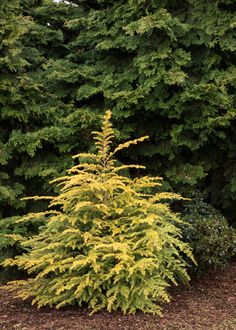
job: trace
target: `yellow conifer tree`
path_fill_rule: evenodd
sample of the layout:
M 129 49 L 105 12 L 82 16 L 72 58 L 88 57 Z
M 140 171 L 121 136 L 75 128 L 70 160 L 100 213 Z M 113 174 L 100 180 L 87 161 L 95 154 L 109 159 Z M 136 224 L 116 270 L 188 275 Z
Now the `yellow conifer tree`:
M 18 295 L 24 299 L 32 297 L 32 302 L 39 307 L 46 305 L 59 307 L 76 304 L 81 305 L 85 303 L 93 312 L 104 308 L 110 311 L 120 309 L 124 312 L 134 312 L 138 310 L 158 314 L 162 311 L 156 302 L 161 301 L 169 301 L 167 289 L 171 282 L 177 284 L 177 278 L 188 281 L 185 258 L 186 254 L 193 261 L 192 253 L 188 245 L 181 241 L 181 233 L 176 224 L 182 221 L 172 212 L 165 201 L 169 198 L 180 199 L 179 195 L 168 193 L 147 193 L 149 187 L 154 187 L 161 184 L 161 178 L 144 176 L 133 179 L 122 175 L 123 170 L 131 168 L 144 168 L 138 165 L 118 165 L 115 159 L 116 152 L 147 139 L 144 137 L 127 142 L 112 150 L 112 140 L 114 136 L 114 131 L 110 122 L 111 112 L 107 111 L 104 118 L 101 132 L 94 132 L 94 137 L 97 153 L 91 154 L 79 154 L 74 157 L 79 159 L 79 164 L 69 169 L 67 175 L 51 181 L 60 187 L 60 194 L 55 197 L 50 197 L 49 209 L 45 212 L 33 214 L 28 214 L 17 221 L 25 221 L 44 217 L 45 224 L 40 233 L 24 243 L 29 252 L 15 258 L 6 260 L 4 266 L 16 266 L 27 271 L 32 277 L 22 281 L 16 281 L 9 284 L 10 289 L 17 289 Z M 35 200 L 45 198 L 36 196 Z

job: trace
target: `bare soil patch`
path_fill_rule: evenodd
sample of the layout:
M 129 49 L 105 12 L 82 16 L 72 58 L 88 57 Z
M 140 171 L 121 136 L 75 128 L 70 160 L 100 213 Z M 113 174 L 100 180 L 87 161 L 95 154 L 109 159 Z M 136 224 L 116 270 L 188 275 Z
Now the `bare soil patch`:
M 121 313 L 109 313 L 105 311 L 89 316 L 88 310 L 74 307 L 60 310 L 46 308 L 38 309 L 31 305 L 29 301 L 24 302 L 17 298 L 14 298 L 12 294 L 3 289 L 0 290 L 0 330 L 47 330 L 51 329 L 60 330 L 116 330 L 120 329 L 139 330 L 178 330 L 176 329 L 195 330 L 225 330 L 236 329 L 236 262 L 232 262 L 225 270 L 210 271 L 199 280 L 192 281 L 189 287 L 185 287 L 181 286 L 171 289 L 172 300 L 170 304 L 164 305 L 164 313 L 162 318 L 155 316 L 144 314 L 140 312 L 134 315 L 124 315 Z

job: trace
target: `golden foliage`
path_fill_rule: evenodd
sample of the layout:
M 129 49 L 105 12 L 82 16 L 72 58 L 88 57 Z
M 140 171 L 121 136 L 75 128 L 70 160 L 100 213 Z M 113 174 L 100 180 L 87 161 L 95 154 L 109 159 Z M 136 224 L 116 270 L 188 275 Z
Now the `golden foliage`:
M 52 198 L 49 204 L 49 210 L 44 213 L 26 215 L 21 221 L 44 216 L 46 224 L 39 234 L 24 243 L 26 248 L 30 248 L 30 252 L 14 259 L 5 261 L 5 266 L 14 265 L 27 270 L 33 277 L 25 281 L 10 283 L 11 288 L 17 287 L 20 296 L 24 299 L 30 297 L 34 298 L 33 302 L 40 307 L 46 305 L 60 307 L 72 304 L 81 305 L 86 302 L 93 312 L 106 307 L 108 311 L 120 309 L 124 312 L 134 312 L 138 309 L 149 313 L 161 313 L 157 301 L 170 301 L 166 288 L 172 283 L 176 284 L 178 277 L 187 281 L 186 264 L 184 260 L 184 254 L 193 260 L 192 254 L 188 245 L 182 242 L 180 230 L 176 227 L 176 223 L 181 221 L 162 200 L 181 198 L 180 195 L 167 193 L 147 193 L 150 189 L 161 185 L 161 178 L 145 177 L 132 179 L 118 173 L 124 169 L 141 167 L 137 165 L 126 165 L 118 166 L 113 156 L 119 151 L 146 139 L 146 137 L 127 142 L 118 146 L 112 152 L 112 140 L 114 133 L 110 122 L 111 112 L 107 110 L 104 119 L 101 132 L 94 132 L 94 138 L 97 150 L 97 154 L 79 154 L 74 157 L 79 159 L 80 163 L 69 170 L 66 176 L 53 180 L 61 189 L 60 195 Z

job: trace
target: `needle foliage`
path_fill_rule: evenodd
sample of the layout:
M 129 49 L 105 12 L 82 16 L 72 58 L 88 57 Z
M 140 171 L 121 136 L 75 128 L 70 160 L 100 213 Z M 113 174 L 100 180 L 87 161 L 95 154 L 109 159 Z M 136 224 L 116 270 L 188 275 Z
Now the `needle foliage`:
M 60 187 L 60 193 L 55 197 L 49 197 L 50 201 L 48 211 L 41 213 L 30 213 L 17 221 L 22 223 L 44 217 L 45 225 L 39 234 L 21 243 L 30 252 L 4 262 L 4 266 L 16 266 L 27 271 L 32 277 L 26 280 L 11 282 L 10 288 L 17 288 L 19 296 L 24 299 L 32 297 L 34 303 L 39 307 L 47 305 L 59 308 L 63 306 L 86 303 L 93 312 L 104 308 L 110 311 L 120 309 L 125 313 L 140 310 L 160 315 L 161 309 L 157 301 L 169 301 L 167 287 L 172 283 L 177 284 L 178 279 L 188 281 L 189 277 L 186 271 L 186 255 L 194 261 L 189 245 L 181 241 L 181 233 L 177 225 L 182 221 L 170 209 L 165 200 L 172 199 L 181 199 L 181 196 L 170 193 L 149 193 L 150 189 L 161 185 L 161 178 L 144 176 L 133 179 L 122 174 L 125 170 L 135 168 L 143 169 L 138 165 L 119 165 L 115 159 L 116 153 L 130 146 L 146 140 L 147 136 L 124 143 L 112 149 L 112 142 L 114 131 L 110 122 L 111 112 L 107 111 L 104 117 L 101 132 L 94 132 L 96 153 L 79 154 L 74 157 L 79 159 L 79 163 L 68 170 L 68 174 L 52 181 Z M 35 200 L 47 197 L 34 196 Z

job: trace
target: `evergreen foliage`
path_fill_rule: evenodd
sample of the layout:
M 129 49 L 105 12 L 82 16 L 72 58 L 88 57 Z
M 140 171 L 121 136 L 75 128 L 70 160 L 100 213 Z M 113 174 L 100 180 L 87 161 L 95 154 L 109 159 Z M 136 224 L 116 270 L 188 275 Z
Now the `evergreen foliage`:
M 104 109 L 113 108 L 113 118 L 117 128 L 116 137 L 120 141 L 148 134 L 150 138 L 130 151 L 122 150 L 119 156 L 119 161 L 129 163 L 140 161 L 146 165 L 148 173 L 161 175 L 164 179 L 163 186 L 170 191 L 181 191 L 186 196 L 197 188 L 205 193 L 209 202 L 223 211 L 231 220 L 235 221 L 236 178 L 235 91 L 236 82 L 235 59 L 235 17 L 236 5 L 234 0 L 183 0 L 129 1 L 79 0 L 55 2 L 51 0 L 1 0 L 0 8 L 0 216 L 2 235 L 0 239 L 0 248 L 4 245 L 4 254 L 20 253 L 23 249 L 18 241 L 16 249 L 8 250 L 13 241 L 1 238 L 12 229 L 10 217 L 41 210 L 45 204 L 43 200 L 33 205 L 19 200 L 21 196 L 54 194 L 58 188 L 47 184 L 52 178 L 63 174 L 66 169 L 73 165 L 70 155 L 77 150 L 84 152 L 91 151 L 90 131 L 96 129 Z M 31 228 L 38 229 L 33 224 L 23 229 L 23 223 L 19 230 L 25 234 L 32 234 Z
M 1 38 L 0 47 L 0 172 L 0 249 L 1 259 L 18 254 L 23 251 L 18 235 L 23 234 L 27 236 L 37 232 L 40 222 L 23 225 L 16 225 L 14 215 L 19 215 L 31 208 L 18 198 L 24 194 L 32 194 L 39 193 L 45 190 L 49 190 L 49 186 L 46 181 L 62 172 L 71 162 L 68 156 L 63 155 L 63 147 L 66 128 L 61 126 L 59 113 L 63 114 L 57 100 L 45 88 L 43 81 L 43 66 L 49 57 L 55 56 L 60 47 L 64 49 L 62 32 L 48 26 L 38 12 L 43 11 L 42 1 L 23 1 L 2 0 L 0 6 L 0 34 Z M 15 239 L 7 237 L 8 233 L 14 234 Z M 35 17 L 30 16 L 33 13 Z M 53 39 L 53 48 L 51 43 Z
M 205 192 L 212 203 L 219 208 L 223 208 L 232 219 L 235 208 L 235 184 L 236 180 L 235 161 L 235 90 L 236 82 L 235 59 L 236 42 L 235 35 L 235 1 L 222 0 L 198 1 L 193 0 L 123 1 L 86 1 L 74 0 L 69 2 L 78 10 L 76 18 L 66 20 L 65 25 L 71 33 L 71 38 L 68 44 L 70 51 L 67 57 L 50 64 L 50 68 L 61 84 L 70 82 L 70 95 L 78 107 L 83 107 L 91 113 L 100 108 L 113 108 L 114 118 L 121 139 L 132 138 L 141 135 L 149 134 L 150 139 L 131 152 L 123 152 L 122 157 L 129 161 L 141 159 L 153 174 L 160 173 L 173 189 L 189 192 L 193 189 L 197 188 Z
M 225 266 L 230 261 L 232 257 L 236 255 L 236 231 L 230 226 L 225 218 L 216 210 L 204 202 L 200 195 L 198 197 L 190 201 L 186 202 L 185 210 L 182 213 L 182 217 L 186 223 L 190 224 L 191 226 L 181 225 L 182 233 L 184 241 L 189 243 L 193 251 L 194 256 L 197 262 L 197 267 L 193 265 L 192 270 L 199 276 L 210 267 L 216 268 Z
M 1 73 L 0 78 L 0 161 L 1 168 L 0 169 L 0 201 L 1 205 L 0 212 L 0 219 L 7 205 L 17 208 L 20 204 L 17 198 L 22 192 L 25 187 L 13 177 L 10 161 L 12 151 L 10 146 L 7 146 L 5 142 L 8 138 L 15 123 L 12 118 L 19 116 L 19 121 L 24 114 L 19 108 L 24 102 L 24 93 L 26 93 L 30 90 L 24 86 L 24 81 L 23 77 L 19 78 L 20 74 L 28 64 L 23 54 L 22 36 L 27 32 L 31 23 L 28 19 L 19 15 L 19 1 L 10 1 L 2 0 L 0 6 L 0 36 L 1 40 L 0 45 L 0 69 Z
M 38 221 L 29 221 L 26 223 L 17 222 L 20 218 L 19 216 L 17 217 L 4 218 L 4 220 L 0 221 L 0 265 L 6 258 L 12 258 L 23 253 L 27 251 L 22 243 L 28 238 L 36 234 L 42 224 L 42 219 L 38 219 Z M 0 283 L 7 283 L 7 281 L 16 279 L 26 275 L 26 272 L 17 270 L 17 267 L 12 268 L 10 272 L 2 267 L 0 269 Z
M 29 195 L 50 193 L 54 192 L 48 181 L 62 173 L 73 163 L 69 154 L 75 148 L 83 151 L 87 146 L 87 127 L 92 128 L 92 120 L 96 115 L 87 116 L 83 110 L 76 110 L 67 95 L 68 86 L 63 85 L 63 89 L 57 86 L 52 87 L 48 78 L 49 74 L 46 68 L 48 63 L 67 54 L 66 41 L 68 37 L 67 29 L 62 27 L 67 16 L 73 17 L 72 8 L 65 4 L 55 5 L 54 1 L 30 1 L 26 0 L 12 1 L 2 0 L 0 6 L 1 19 L 0 24 L 1 45 L 0 52 L 0 189 L 0 243 L 1 259 L 10 255 L 19 254 L 24 251 L 18 239 L 13 243 L 12 238 L 8 238 L 4 235 L 11 233 L 30 235 L 37 232 L 40 222 L 17 226 L 13 227 L 14 216 L 18 216 L 28 211 L 38 211 L 45 206 L 44 200 L 36 205 L 25 203 L 19 199 L 24 194 Z M 67 99 L 67 104 L 63 98 Z
M 169 193 L 148 193 L 149 188 L 161 186 L 161 178 L 144 176 L 133 179 L 121 174 L 126 169 L 142 169 L 144 166 L 132 165 L 118 165 L 114 157 L 116 153 L 130 146 L 146 140 L 147 136 L 112 147 L 112 140 L 114 136 L 114 131 L 110 122 L 111 112 L 107 111 L 104 118 L 101 132 L 94 132 L 95 136 L 96 153 L 80 153 L 73 158 L 79 158 L 79 163 L 68 170 L 68 174 L 52 181 L 60 187 L 59 196 L 49 197 L 50 203 L 47 212 L 30 213 L 20 219 L 17 223 L 25 223 L 32 219 L 45 218 L 45 225 L 38 235 L 24 242 L 23 246 L 31 251 L 13 259 L 9 259 L 4 262 L 4 266 L 16 266 L 27 271 L 34 276 L 27 280 L 13 282 L 10 287 L 19 289 L 19 296 L 23 298 L 34 297 L 33 302 L 40 307 L 46 305 L 61 307 L 66 305 L 87 303 L 92 312 L 105 308 L 109 311 L 120 309 L 124 312 L 134 312 L 138 310 L 160 314 L 160 308 L 155 302 L 162 301 L 169 301 L 169 296 L 166 290 L 170 283 L 177 284 L 177 278 L 187 282 L 189 277 L 186 271 L 187 263 L 183 260 L 186 255 L 194 261 L 189 245 L 182 242 L 180 229 L 176 226 L 182 222 L 177 215 L 173 213 L 164 201 L 170 199 L 181 199 L 180 195 Z M 36 197 L 32 198 L 38 200 L 45 197 Z
M 70 162 L 62 153 L 67 150 L 64 145 L 64 138 L 68 134 L 66 128 L 60 124 L 60 119 L 68 107 L 62 110 L 58 102 L 45 86 L 45 78 L 43 74 L 43 67 L 49 58 L 55 57 L 60 48 L 64 49 L 62 32 L 56 30 L 54 26 L 50 27 L 46 24 L 47 20 L 40 12 L 45 7 L 41 7 L 41 1 L 4 1 L 0 2 L 2 10 L 1 29 L 1 55 L 0 114 L 0 123 L 1 127 L 0 144 L 1 179 L 0 194 L 1 209 L 0 216 L 2 218 L 20 214 L 25 206 L 24 202 L 19 202 L 19 197 L 24 193 L 28 194 L 41 193 L 37 186 L 42 186 L 44 190 L 49 190 L 47 180 L 62 172 Z M 29 17 L 31 13 L 36 17 Z
M 1 260 L 7 257 L 22 253 L 24 250 L 19 239 L 19 235 L 29 236 L 38 231 L 38 227 L 43 223 L 39 221 L 20 225 L 15 224 L 15 217 L 29 211 L 38 211 L 46 205 L 44 201 L 35 205 L 23 202 L 19 198 L 24 194 L 29 195 L 50 193 L 54 192 L 48 181 L 62 173 L 73 163 L 69 154 L 75 147 L 82 151 L 89 145 L 86 141 L 87 127 L 92 127 L 90 118 L 82 111 L 76 110 L 76 118 L 72 115 L 75 111 L 71 100 L 68 100 L 67 93 L 68 86 L 63 85 L 63 90 L 57 86 L 52 87 L 48 79 L 49 73 L 46 69 L 47 63 L 67 55 L 66 40 L 68 36 L 67 29 L 62 27 L 67 16 L 73 17 L 70 6 L 63 4 L 57 5 L 52 1 L 18 0 L 20 1 L 2 0 L 0 6 L 0 36 L 1 40 L 0 53 L 0 188 L 0 246 Z M 10 233 L 16 235 L 14 239 L 6 236 Z M 63 97 L 69 101 L 63 103 Z

